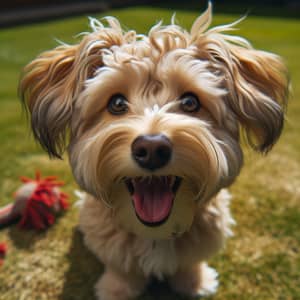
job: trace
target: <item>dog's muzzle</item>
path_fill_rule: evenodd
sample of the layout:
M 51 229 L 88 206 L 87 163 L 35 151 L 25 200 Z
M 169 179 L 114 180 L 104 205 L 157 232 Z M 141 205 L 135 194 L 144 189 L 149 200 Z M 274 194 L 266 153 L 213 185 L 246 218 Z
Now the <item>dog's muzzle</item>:
M 136 177 L 131 171 L 129 176 L 124 176 L 122 184 L 118 189 L 113 189 L 110 197 L 123 200 L 116 202 L 114 209 L 114 216 L 119 225 L 128 231 L 141 236 L 153 239 L 167 239 L 179 236 L 188 230 L 192 223 L 195 212 L 195 206 L 194 195 L 191 189 L 186 188 L 182 189 L 182 187 L 185 183 L 184 179 L 178 174 L 170 173 L 168 166 L 171 162 L 174 151 L 173 145 L 170 139 L 166 136 L 162 134 L 150 134 L 137 136 L 131 144 L 131 158 L 140 169 L 136 173 Z M 124 186 L 128 193 L 124 193 Z
M 172 207 L 177 188 L 175 190 L 172 186 L 179 186 L 180 178 L 173 176 L 163 176 L 159 177 L 155 176 L 151 176 L 147 178 L 137 178 L 127 179 L 125 182 L 130 193 L 131 193 L 136 214 L 139 220 L 146 225 L 151 226 L 157 226 L 165 222 L 169 215 Z M 152 172 L 167 165 L 171 159 L 172 153 L 172 143 L 164 134 L 156 134 L 154 135 L 139 135 L 133 142 L 131 148 L 132 157 L 137 164 L 142 168 Z

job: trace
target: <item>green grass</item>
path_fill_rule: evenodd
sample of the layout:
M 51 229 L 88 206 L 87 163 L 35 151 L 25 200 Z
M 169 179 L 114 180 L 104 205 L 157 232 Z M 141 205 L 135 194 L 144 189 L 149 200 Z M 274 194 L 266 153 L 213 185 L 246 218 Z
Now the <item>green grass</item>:
M 300 77 L 300 37 L 299 32 L 300 20 L 292 19 L 253 17 L 249 16 L 240 26 L 239 34 L 245 36 L 257 47 L 278 53 L 284 57 L 290 70 L 294 89 L 288 111 L 286 127 L 281 140 L 266 158 L 247 151 L 245 168 L 231 191 L 234 197 L 232 211 L 238 224 L 235 228 L 235 237 L 230 239 L 225 250 L 210 261 L 220 274 L 220 287 L 217 295 L 209 299 L 226 300 L 276 299 L 285 300 L 300 299 L 300 147 L 299 133 L 300 129 L 300 88 L 298 84 Z M 0 242 L 5 241 L 9 244 L 9 252 L 0 271 L 0 300 L 28 299 L 32 300 L 45 299 L 58 300 L 93 299 L 93 286 L 104 267 L 84 248 L 81 237 L 76 230 L 78 212 L 74 206 L 67 213 L 59 219 L 55 226 L 43 233 L 21 231 L 15 226 L 0 231 Z M 64 190 L 71 194 L 71 201 L 75 201 L 72 192 L 76 188 L 67 161 L 49 160 L 32 139 L 16 93 L 19 75 L 23 66 L 41 52 L 56 45 L 55 38 L 72 43 L 76 34 L 88 30 L 88 22 L 86 16 L 58 21 L 38 24 L 4 30 L 0 31 L 0 120 L 1 156 L 0 205 L 12 202 L 12 194 L 20 184 L 18 177 L 24 175 L 32 177 L 38 168 L 45 175 L 56 174 L 67 183 Z M 150 8 L 133 8 L 106 12 L 116 16 L 129 28 L 134 28 L 141 32 L 146 32 L 149 27 L 161 18 L 168 23 L 173 11 Z M 156 285 L 140 298 L 144 300 L 163 299 L 184 299 L 170 292 L 166 285 Z M 177 11 L 177 18 L 182 25 L 189 27 L 199 12 Z M 214 24 L 221 24 L 233 21 L 239 17 L 234 15 L 215 15 Z

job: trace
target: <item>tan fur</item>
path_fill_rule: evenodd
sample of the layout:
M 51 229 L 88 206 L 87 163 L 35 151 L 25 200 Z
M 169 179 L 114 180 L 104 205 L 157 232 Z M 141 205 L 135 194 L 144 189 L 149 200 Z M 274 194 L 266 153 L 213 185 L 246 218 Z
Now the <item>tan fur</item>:
M 88 194 L 80 215 L 80 225 L 86 244 L 106 266 L 106 271 L 96 286 L 96 292 L 100 300 L 126 299 L 138 296 L 144 289 L 151 276 L 168 279 L 176 290 L 183 293 L 206 295 L 215 292 L 217 285 L 216 274 L 203 262 L 222 247 L 226 238 L 231 235 L 230 226 L 233 222 L 228 209 L 229 198 L 223 188 L 230 186 L 238 175 L 243 163 L 243 157 L 240 141 L 240 128 L 244 130 L 250 146 L 260 152 L 265 153 L 270 150 L 281 134 L 287 97 L 288 83 L 287 71 L 279 56 L 254 49 L 245 39 L 224 33 L 233 29 L 234 24 L 208 29 L 212 18 L 211 3 L 207 11 L 196 20 L 189 33 L 174 23 L 165 27 L 160 23 L 151 28 L 148 35 L 139 35 L 134 31 L 124 32 L 116 19 L 108 17 L 106 27 L 99 21 L 91 19 L 92 33 L 86 33 L 78 45 L 62 45 L 53 50 L 43 53 L 26 67 L 20 86 L 20 93 L 31 114 L 33 133 L 50 155 L 60 157 L 67 144 L 70 162 L 74 176 L 78 183 Z M 130 207 L 131 200 L 123 181 L 125 177 L 143 177 L 175 175 L 183 178 L 170 219 L 181 214 L 182 206 L 193 210 L 188 220 L 191 228 L 177 231 L 173 238 L 153 239 L 130 232 L 117 221 L 123 206 Z M 164 167 L 152 172 L 140 168 L 132 159 L 130 147 L 136 137 L 144 134 L 164 134 L 173 144 L 172 160 Z M 128 113 L 113 116 L 107 109 L 109 99 L 116 94 L 123 94 L 128 100 Z M 188 113 L 181 111 L 179 98 L 186 92 L 193 92 L 200 100 L 201 108 L 198 112 Z

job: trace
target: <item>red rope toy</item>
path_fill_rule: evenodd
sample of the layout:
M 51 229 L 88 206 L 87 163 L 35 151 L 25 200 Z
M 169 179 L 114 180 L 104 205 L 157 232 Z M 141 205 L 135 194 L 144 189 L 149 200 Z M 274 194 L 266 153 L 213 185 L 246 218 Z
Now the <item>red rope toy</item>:
M 42 230 L 47 228 L 55 222 L 55 217 L 61 212 L 66 210 L 69 205 L 67 199 L 68 199 L 68 195 L 60 191 L 59 187 L 63 186 L 65 182 L 59 181 L 53 176 L 42 178 L 38 171 L 34 180 L 26 177 L 21 177 L 21 181 L 24 183 L 14 194 L 15 201 L 11 204 L 9 204 L 2 208 L 0 208 L 0 228 L 15 222 L 18 221 L 18 223 L 21 228 Z M 7 251 L 7 245 L 4 243 L 0 243 L 0 266 L 2 265 Z
M 15 192 L 14 196 L 15 200 L 13 204 L 10 204 L 0 209 L 0 226 L 2 227 L 18 220 L 21 228 L 42 230 L 47 228 L 55 222 L 55 216 L 68 208 L 68 195 L 60 191 L 59 187 L 65 184 L 61 181 L 58 182 L 56 176 L 52 176 L 42 178 L 38 171 L 34 180 L 26 177 L 21 177 L 21 180 L 24 184 Z

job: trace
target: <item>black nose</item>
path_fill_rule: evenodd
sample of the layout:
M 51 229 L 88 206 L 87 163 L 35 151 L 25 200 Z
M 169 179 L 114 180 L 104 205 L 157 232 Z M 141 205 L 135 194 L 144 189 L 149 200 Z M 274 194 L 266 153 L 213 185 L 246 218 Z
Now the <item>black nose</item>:
M 140 167 L 151 170 L 155 170 L 164 166 L 169 162 L 172 154 L 172 145 L 169 139 L 165 135 L 160 134 L 156 135 L 145 135 L 139 136 L 133 141 L 131 149 L 134 160 L 138 163 Z

